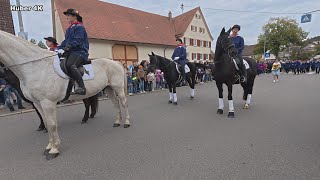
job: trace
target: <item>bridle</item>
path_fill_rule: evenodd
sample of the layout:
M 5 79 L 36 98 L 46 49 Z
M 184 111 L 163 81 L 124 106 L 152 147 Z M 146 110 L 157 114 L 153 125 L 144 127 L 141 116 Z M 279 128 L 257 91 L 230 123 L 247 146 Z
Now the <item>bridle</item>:
M 27 62 L 19 64 L 18 64 L 7 66 L 0 67 L 1 71 L 3 69 L 7 69 L 11 67 L 19 66 L 27 64 L 34 62 L 36 62 L 44 59 L 58 55 L 59 54 L 56 54 L 48 56 L 38 59 L 37 59 Z
M 152 64 L 148 66 L 151 67 L 158 68 L 157 65 L 159 66 L 160 69 L 161 68 L 161 63 L 157 56 L 158 55 L 153 55 L 155 59 L 155 64 Z M 169 63 L 164 66 L 162 66 L 164 69 L 168 69 L 166 68 L 171 64 Z

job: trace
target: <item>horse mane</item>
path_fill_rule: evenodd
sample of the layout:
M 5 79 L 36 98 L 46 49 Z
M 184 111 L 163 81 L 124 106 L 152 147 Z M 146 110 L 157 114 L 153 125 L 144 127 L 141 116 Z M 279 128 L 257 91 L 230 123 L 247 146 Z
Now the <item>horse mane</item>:
M 35 44 L 32 43 L 26 40 L 19 37 L 15 36 L 11 34 L 0 30 L 0 33 L 1 41 L 4 41 L 4 38 L 8 38 L 5 40 L 15 41 L 13 42 L 19 43 L 20 46 L 33 52 L 36 51 L 39 53 L 44 53 L 49 55 L 53 53 L 51 52 L 46 49 L 44 49 Z

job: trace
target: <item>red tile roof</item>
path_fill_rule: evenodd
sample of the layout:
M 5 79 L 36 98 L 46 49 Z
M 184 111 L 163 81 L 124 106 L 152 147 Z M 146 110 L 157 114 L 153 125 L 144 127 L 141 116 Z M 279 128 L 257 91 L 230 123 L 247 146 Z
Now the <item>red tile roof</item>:
M 168 17 L 150 13 L 126 7 L 114 4 L 103 2 L 96 0 L 55 0 L 55 6 L 60 18 L 64 31 L 68 28 L 68 24 L 63 13 L 66 9 L 73 8 L 79 10 L 80 15 L 83 17 L 84 25 L 87 31 L 89 38 L 129 42 L 146 43 L 151 44 L 172 45 L 172 46 L 176 45 L 175 39 L 175 35 L 182 32 L 183 34 L 191 22 L 198 8 L 192 10 L 174 18 L 171 22 Z M 176 28 L 177 33 L 175 31 Z

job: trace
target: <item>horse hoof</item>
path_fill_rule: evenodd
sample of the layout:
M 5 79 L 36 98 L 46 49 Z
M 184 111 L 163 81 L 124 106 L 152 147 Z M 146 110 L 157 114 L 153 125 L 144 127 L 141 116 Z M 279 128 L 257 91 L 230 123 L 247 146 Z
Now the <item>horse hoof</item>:
M 124 124 L 124 128 L 128 128 L 132 125 L 129 124 Z
M 46 155 L 50 155 L 49 154 L 50 149 L 46 149 L 43 153 L 43 155 L 48 156 Z
M 249 105 L 247 104 L 245 104 L 243 108 L 244 109 L 249 109 Z
M 81 124 L 86 124 L 88 122 L 86 121 L 82 121 Z
M 167 102 L 170 104 L 174 103 L 170 100 Z
M 114 122 L 113 127 L 119 127 L 121 125 L 117 123 L 115 123 Z
M 177 102 L 173 102 L 173 105 L 178 105 L 178 103 Z
M 228 114 L 228 118 L 234 118 L 235 117 L 235 113 L 233 112 L 229 112 Z
M 48 130 L 46 129 L 42 132 L 44 133 L 48 133 Z
M 37 130 L 35 131 L 42 131 L 46 129 L 45 127 L 39 126 Z
M 55 153 L 51 154 L 49 153 L 46 157 L 46 158 L 48 161 L 53 159 L 57 157 L 59 154 L 60 153 Z
M 217 112 L 217 114 L 223 114 L 223 110 L 222 109 L 218 109 Z
M 94 118 L 95 115 L 90 115 L 90 118 Z
M 191 96 L 190 99 L 193 100 L 194 98 L 195 97 Z

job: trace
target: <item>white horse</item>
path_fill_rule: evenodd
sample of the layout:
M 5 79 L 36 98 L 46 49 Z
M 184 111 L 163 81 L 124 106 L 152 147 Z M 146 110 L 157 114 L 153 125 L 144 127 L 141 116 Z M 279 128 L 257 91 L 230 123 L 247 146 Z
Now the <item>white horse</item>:
M 54 71 L 53 65 L 54 53 L 41 48 L 29 42 L 5 32 L 0 31 L 0 61 L 18 76 L 23 93 L 28 100 L 32 101 L 44 119 L 48 130 L 49 142 L 44 152 L 48 161 L 58 156 L 59 152 L 60 138 L 57 130 L 56 107 L 57 102 L 62 100 L 65 96 L 69 80 L 61 77 Z M 128 107 L 126 94 L 127 82 L 125 71 L 121 63 L 109 59 L 101 58 L 92 61 L 93 68 L 95 76 L 93 80 L 84 81 L 87 91 L 86 96 L 74 95 L 69 98 L 73 100 L 78 100 L 90 97 L 97 94 L 107 86 L 107 93 L 112 102 L 117 109 L 117 118 L 114 124 L 114 128 L 120 126 L 121 114 L 120 102 L 124 110 L 125 116 L 124 128 L 130 127 Z

